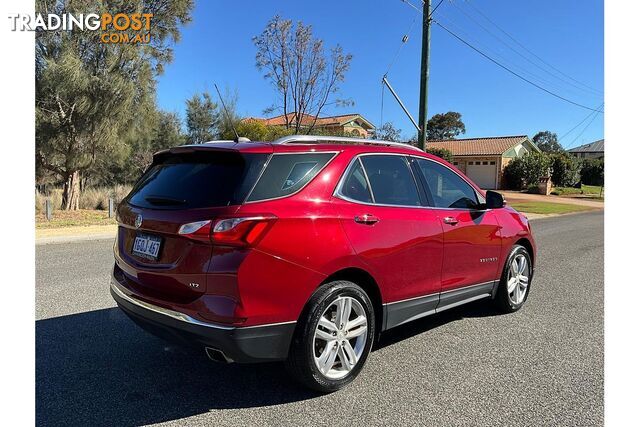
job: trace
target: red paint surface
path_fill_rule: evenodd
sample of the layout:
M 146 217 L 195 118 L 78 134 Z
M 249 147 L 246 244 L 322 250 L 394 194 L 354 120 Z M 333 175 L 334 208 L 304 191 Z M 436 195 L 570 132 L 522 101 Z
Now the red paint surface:
M 333 196 L 339 180 L 352 158 L 358 154 L 374 152 L 403 154 L 436 160 L 452 168 L 473 186 L 478 188 L 448 163 L 427 154 L 403 148 L 354 145 L 275 145 L 256 143 L 218 144 L 213 148 L 204 146 L 197 149 L 237 150 L 251 152 L 283 152 L 328 151 L 340 153 L 299 193 L 284 198 L 221 208 L 180 210 L 162 210 L 140 209 L 124 203 L 118 207 L 119 229 L 115 249 L 116 270 L 122 272 L 128 292 L 144 300 L 185 313 L 202 320 L 242 325 L 255 325 L 296 320 L 314 290 L 333 274 L 347 268 L 361 269 L 371 275 L 379 288 L 383 304 L 498 279 L 509 251 L 517 240 L 526 239 L 535 250 L 535 244 L 526 219 L 510 207 L 479 212 L 425 207 L 390 207 L 369 205 L 347 201 Z M 179 227 L 189 222 L 247 216 L 270 215 L 277 218 L 255 245 L 247 247 L 224 246 L 177 235 Z M 137 232 L 161 236 L 163 241 L 158 261 L 152 261 L 132 255 L 131 248 Z M 363 215 L 373 215 L 380 220 L 373 224 L 357 223 L 353 218 Z M 133 225 L 137 214 L 143 214 L 143 224 L 138 230 Z M 456 225 L 444 223 L 446 216 L 457 219 Z

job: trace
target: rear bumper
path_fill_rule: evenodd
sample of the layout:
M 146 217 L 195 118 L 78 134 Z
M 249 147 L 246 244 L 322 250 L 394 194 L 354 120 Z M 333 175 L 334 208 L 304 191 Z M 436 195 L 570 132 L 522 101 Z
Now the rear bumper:
M 110 290 L 112 296 L 120 308 L 137 324 L 147 331 L 166 340 L 179 343 L 217 350 L 223 353 L 226 360 L 241 363 L 250 363 L 283 360 L 287 358 L 296 323 L 292 322 L 246 327 L 238 327 L 220 324 L 204 322 L 182 313 L 145 302 L 137 298 L 112 275 Z

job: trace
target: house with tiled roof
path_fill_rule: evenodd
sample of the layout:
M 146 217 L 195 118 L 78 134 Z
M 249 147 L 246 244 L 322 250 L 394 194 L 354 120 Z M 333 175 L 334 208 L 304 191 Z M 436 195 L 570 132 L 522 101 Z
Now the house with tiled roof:
M 314 115 L 303 114 L 300 121 L 303 127 L 308 127 L 314 124 L 314 129 L 321 129 L 325 131 L 366 138 L 369 137 L 375 128 L 375 126 L 361 115 L 356 113 L 342 115 L 319 117 L 316 119 Z M 294 122 L 294 113 L 289 113 L 286 115 L 281 115 L 269 118 L 262 118 L 250 117 L 243 120 L 248 120 L 260 121 L 269 126 L 284 126 L 288 123 L 290 124 Z
M 515 158 L 521 157 L 530 152 L 540 152 L 539 148 L 525 135 L 508 136 L 427 141 L 427 148 L 448 149 L 453 155 L 453 165 L 455 166 L 483 189 L 498 189 L 502 187 L 504 167 Z
M 579 146 L 569 150 L 567 152 L 576 157 L 581 158 L 600 158 L 604 159 L 604 138 L 590 143 Z

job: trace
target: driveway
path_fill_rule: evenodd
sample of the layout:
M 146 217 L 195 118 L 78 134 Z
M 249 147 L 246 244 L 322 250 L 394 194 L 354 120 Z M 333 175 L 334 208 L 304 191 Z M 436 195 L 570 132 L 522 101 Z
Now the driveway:
M 108 291 L 108 276 L 112 263 L 111 240 L 41 245 L 36 248 L 36 408 L 38 425 L 138 425 L 142 424 L 251 426 L 266 425 L 316 426 L 323 425 L 439 425 L 462 426 L 532 425 L 603 425 L 603 213 L 601 211 L 532 221 L 540 250 L 531 296 L 522 311 L 509 315 L 500 315 L 484 300 L 409 324 L 385 333 L 358 379 L 346 389 L 330 395 L 320 395 L 301 389 L 286 378 L 280 364 L 256 365 L 222 365 L 207 361 L 203 353 L 192 353 L 168 345 L 140 330 L 114 306 Z
M 604 202 L 597 200 L 590 200 L 585 198 L 569 197 L 563 197 L 552 195 L 531 194 L 514 191 L 502 190 L 498 190 L 506 199 L 507 203 L 516 201 L 521 202 L 526 201 L 543 202 L 565 204 L 569 204 L 590 207 L 600 209 L 604 209 Z

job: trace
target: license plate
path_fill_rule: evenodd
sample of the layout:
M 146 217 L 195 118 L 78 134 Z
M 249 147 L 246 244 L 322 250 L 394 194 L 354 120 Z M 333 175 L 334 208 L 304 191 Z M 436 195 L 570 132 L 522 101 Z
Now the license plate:
M 133 244 L 132 253 L 139 256 L 153 260 L 157 260 L 161 244 L 162 239 L 160 237 L 147 235 L 138 235 L 135 239 Z

